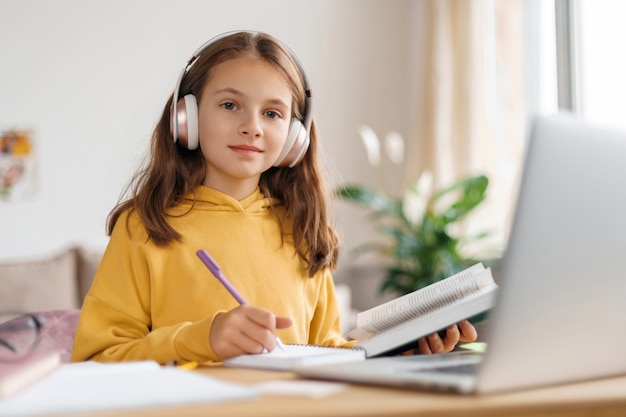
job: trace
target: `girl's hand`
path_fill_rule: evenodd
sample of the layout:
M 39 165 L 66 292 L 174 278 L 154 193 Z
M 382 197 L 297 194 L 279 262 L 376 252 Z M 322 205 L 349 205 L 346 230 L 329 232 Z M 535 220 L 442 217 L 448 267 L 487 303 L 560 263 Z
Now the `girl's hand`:
M 209 338 L 209 342 L 215 354 L 220 358 L 224 359 L 244 354 L 261 353 L 266 349 L 271 352 L 276 346 L 275 330 L 289 327 L 292 323 L 291 319 L 283 317 L 277 317 L 269 311 L 261 308 L 248 305 L 242 305 L 234 309 L 217 315 L 214 320 Z
M 442 338 L 437 332 L 419 340 L 418 343 L 417 353 L 425 354 L 438 353 L 444 353 L 452 351 L 459 342 L 474 342 L 477 338 L 477 333 L 474 327 L 469 321 L 465 320 L 457 324 L 452 325 L 446 329 L 445 337 Z

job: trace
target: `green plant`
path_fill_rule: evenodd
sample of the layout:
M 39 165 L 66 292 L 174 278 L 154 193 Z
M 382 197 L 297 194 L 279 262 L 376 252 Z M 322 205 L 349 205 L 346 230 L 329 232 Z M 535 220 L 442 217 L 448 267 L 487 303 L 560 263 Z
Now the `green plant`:
M 460 180 L 433 195 L 427 200 L 426 207 L 418 222 L 408 211 L 412 208 L 419 211 L 419 204 L 408 207 L 410 199 L 394 199 L 372 189 L 357 185 L 342 186 L 335 191 L 336 196 L 369 208 L 371 212 L 371 219 L 375 223 L 377 231 L 389 237 L 387 241 L 365 244 L 356 249 L 359 253 L 374 251 L 391 258 L 394 262 L 387 269 L 385 278 L 380 287 L 381 292 L 390 291 L 400 294 L 405 294 L 438 281 L 464 269 L 480 261 L 491 263 L 486 259 L 476 259 L 464 256 L 461 252 L 461 245 L 470 241 L 484 238 L 489 234 L 483 233 L 463 238 L 454 235 L 450 229 L 483 202 L 489 181 L 485 175 L 477 175 Z M 442 207 L 437 204 L 450 196 L 452 201 Z M 412 186 L 409 192 L 419 196 L 419 189 Z
M 489 179 L 483 175 L 472 176 L 459 180 L 450 186 L 430 195 L 428 191 L 419 188 L 426 188 L 423 174 L 421 180 L 412 186 L 402 198 L 390 198 L 384 193 L 375 191 L 370 188 L 357 185 L 346 185 L 335 190 L 335 196 L 369 208 L 371 219 L 380 233 L 391 238 L 381 242 L 365 244 L 357 248 L 357 253 L 375 251 L 392 259 L 392 264 L 387 268 L 385 277 L 380 288 L 380 292 L 391 291 L 398 294 L 405 294 L 433 283 L 462 270 L 480 261 L 489 264 L 493 263 L 488 259 L 478 259 L 462 255 L 461 245 L 487 237 L 489 233 L 480 233 L 474 236 L 458 237 L 451 231 L 460 221 L 484 201 Z

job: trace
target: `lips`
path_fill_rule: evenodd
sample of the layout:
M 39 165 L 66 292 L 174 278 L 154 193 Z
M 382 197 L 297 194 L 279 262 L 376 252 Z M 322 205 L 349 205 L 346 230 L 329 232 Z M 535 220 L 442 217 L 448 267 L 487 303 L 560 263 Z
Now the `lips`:
M 232 145 L 234 146 L 229 146 L 230 149 L 238 155 L 245 158 L 249 158 L 256 155 L 263 153 L 263 150 L 256 147 L 257 146 L 245 145 Z
M 229 148 L 235 151 L 250 152 L 255 152 L 259 153 L 263 151 L 262 150 L 256 147 L 248 145 L 234 145 Z

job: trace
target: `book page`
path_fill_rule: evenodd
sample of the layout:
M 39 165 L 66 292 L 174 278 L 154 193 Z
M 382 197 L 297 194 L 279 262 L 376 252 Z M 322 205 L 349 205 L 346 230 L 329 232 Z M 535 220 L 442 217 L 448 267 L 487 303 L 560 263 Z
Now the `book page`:
M 483 265 L 480 263 L 438 282 L 358 314 L 357 319 L 357 328 L 351 331 L 347 335 L 355 339 L 359 340 L 409 319 L 422 315 L 451 304 L 471 294 L 476 293 L 495 284 L 490 269 L 485 269 Z

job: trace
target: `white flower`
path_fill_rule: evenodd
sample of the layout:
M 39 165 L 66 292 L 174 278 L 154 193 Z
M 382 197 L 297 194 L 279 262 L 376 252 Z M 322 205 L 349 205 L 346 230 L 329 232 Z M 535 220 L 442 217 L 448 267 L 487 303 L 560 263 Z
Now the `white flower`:
M 378 138 L 376 134 L 373 129 L 365 125 L 361 125 L 359 129 L 360 136 L 366 151 L 368 160 L 371 166 L 376 167 L 380 164 L 380 143 Z
M 429 171 L 424 171 L 420 176 L 417 182 L 416 186 L 417 190 L 427 199 L 431 199 L 430 198 L 433 192 L 433 174 Z
M 420 224 L 423 218 L 433 191 L 433 179 L 431 171 L 424 171 L 420 176 L 417 182 L 404 193 L 402 207 L 403 213 L 412 225 L 416 226 Z
M 387 135 L 385 139 L 385 148 L 387 155 L 392 162 L 396 164 L 401 164 L 404 159 L 404 141 L 402 137 L 399 133 L 395 131 L 390 131 Z

